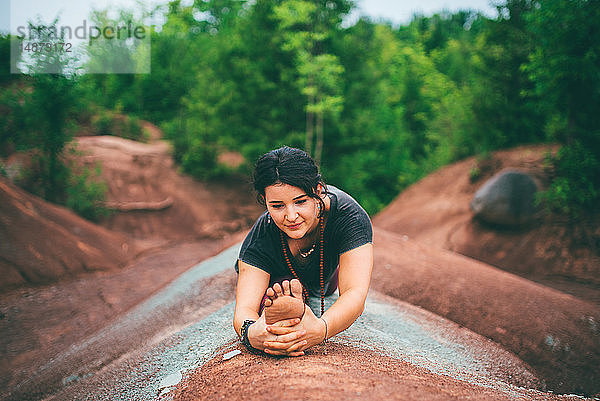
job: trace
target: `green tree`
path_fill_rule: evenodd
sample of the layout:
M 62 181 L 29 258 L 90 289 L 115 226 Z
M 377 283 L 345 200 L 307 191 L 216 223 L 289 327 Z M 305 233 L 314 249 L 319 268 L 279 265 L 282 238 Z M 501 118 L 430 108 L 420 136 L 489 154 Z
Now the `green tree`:
M 523 67 L 528 61 L 535 44 L 532 35 L 527 31 L 526 16 L 534 7 L 532 0 L 508 0 L 505 4 L 497 5 L 498 15 L 496 19 L 487 21 L 485 30 L 479 38 L 477 44 L 478 72 L 473 86 L 471 107 L 473 111 L 474 123 L 472 138 L 477 152 L 484 152 L 525 143 L 539 142 L 545 139 L 543 128 L 544 116 L 539 107 L 538 99 L 532 91 L 533 84 Z
M 585 211 L 597 210 L 600 203 L 600 122 L 597 116 L 600 109 L 600 35 L 596 22 L 600 17 L 600 2 L 593 0 L 575 0 L 569 1 L 545 0 L 535 2 L 535 8 L 528 19 L 530 29 L 536 40 L 537 46 L 526 69 L 535 85 L 535 92 L 542 100 L 541 104 L 548 117 L 548 129 L 550 134 L 563 145 L 555 161 L 557 177 L 546 195 L 551 205 L 576 217 Z
M 10 87 L 2 94 L 2 108 L 6 108 L 7 112 L 5 117 L 1 119 L 3 131 L 8 130 L 10 146 L 4 148 L 2 152 L 29 151 L 32 157 L 31 169 L 27 170 L 16 182 L 24 188 L 52 202 L 70 206 L 77 212 L 88 218 L 98 218 L 103 212 L 99 204 L 104 198 L 105 187 L 97 181 L 98 172 L 93 177 L 89 170 L 83 169 L 76 172 L 72 170 L 65 155 L 66 147 L 72 137 L 71 133 L 79 111 L 77 85 L 73 59 L 65 52 L 53 51 L 33 53 L 30 58 L 21 61 L 28 74 L 15 75 L 19 78 L 19 84 Z M 56 18 L 50 25 L 38 20 L 33 26 L 44 28 L 37 30 L 38 36 L 35 41 L 49 43 L 60 43 L 64 38 L 55 34 L 57 22 Z M 3 133 L 3 141 L 7 136 Z
M 201 153 L 215 157 L 219 151 L 227 149 L 240 150 L 251 164 L 258 156 L 271 148 L 285 144 L 301 147 L 303 142 L 300 133 L 303 125 L 302 96 L 295 82 L 295 68 L 293 55 L 282 49 L 283 39 L 273 10 L 275 3 L 270 0 L 258 0 L 254 5 L 238 15 L 238 19 L 216 32 L 200 33 L 195 41 L 200 57 L 195 56 L 196 66 L 191 87 L 183 97 L 178 115 L 164 126 L 169 137 L 175 142 L 176 156 L 182 164 L 186 160 L 186 171 L 191 171 L 192 165 L 199 164 L 204 176 L 212 169 L 218 169 L 217 162 L 195 156 L 186 156 L 192 146 L 198 149 L 205 147 L 211 148 L 213 152 Z
M 20 57 L 20 46 L 13 46 L 18 50 L 16 54 L 11 57 L 11 41 L 16 40 L 15 36 L 7 35 L 0 35 L 0 158 L 8 155 L 24 146 L 23 142 L 29 142 L 26 137 L 18 134 L 24 129 L 24 123 L 25 117 L 22 111 L 22 91 L 19 87 L 25 80 L 24 74 L 11 74 L 11 63 L 15 63 Z
M 35 148 L 39 150 L 34 159 L 34 169 L 30 172 L 25 184 L 29 190 L 53 202 L 58 202 L 65 199 L 68 171 L 61 158 L 65 145 L 71 138 L 67 124 L 68 117 L 75 105 L 73 93 L 74 88 L 73 71 L 68 70 L 71 61 L 66 52 L 51 51 L 49 52 L 36 52 L 30 60 L 22 61 L 29 73 L 28 82 L 32 89 L 19 91 L 20 104 L 15 110 L 16 115 L 20 118 L 23 130 L 19 132 L 21 149 Z M 60 42 L 64 37 L 56 35 L 57 18 L 49 25 L 38 19 L 35 23 L 29 22 L 31 25 L 44 28 L 37 30 L 36 41 L 48 43 Z
M 285 0 L 275 7 L 275 14 L 279 21 L 285 42 L 284 49 L 293 53 L 296 59 L 299 85 L 303 94 L 307 97 L 306 114 L 306 135 L 305 148 L 308 153 L 313 155 L 316 162 L 320 164 L 323 150 L 324 118 L 329 117 L 336 119 L 341 112 L 343 101 L 341 94 L 341 77 L 344 70 L 339 61 L 337 56 L 326 51 L 326 41 L 330 39 L 332 33 L 340 24 L 344 15 L 349 12 L 351 3 L 343 0 L 334 1 L 306 0 Z M 313 151 L 313 132 L 316 137 Z
M 390 26 L 372 23 L 363 19 L 355 25 L 336 35 L 335 48 L 345 69 L 344 92 L 345 106 L 340 118 L 337 130 L 333 129 L 331 139 L 324 165 L 326 177 L 355 195 L 370 213 L 375 213 L 395 197 L 399 192 L 435 167 L 430 158 L 448 133 L 444 131 L 435 131 L 437 127 L 433 125 L 442 109 L 443 101 L 456 91 L 455 85 L 436 69 L 435 65 L 418 44 L 402 40 Z

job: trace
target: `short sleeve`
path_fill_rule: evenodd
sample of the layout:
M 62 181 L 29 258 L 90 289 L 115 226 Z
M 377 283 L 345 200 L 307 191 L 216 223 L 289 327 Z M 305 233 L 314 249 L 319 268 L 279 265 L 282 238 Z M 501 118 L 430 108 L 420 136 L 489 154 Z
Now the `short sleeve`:
M 348 194 L 334 187 L 331 192 L 335 196 L 332 199 L 335 206 L 335 211 L 331 241 L 336 244 L 337 252 L 338 255 L 368 243 L 372 243 L 373 239 L 373 231 L 371 221 L 365 210 Z
M 238 259 L 250 265 L 258 268 L 272 275 L 276 263 L 273 259 L 273 245 L 269 227 L 264 213 L 256 222 L 246 237 L 239 252 Z M 239 266 L 236 260 L 235 269 L 239 274 Z
M 250 265 L 258 268 L 267 272 L 267 273 L 271 273 L 269 266 L 270 266 L 270 262 L 268 258 L 261 252 L 259 252 L 256 246 L 249 246 L 248 248 L 240 252 L 238 259 Z M 239 267 L 236 261 L 236 271 L 239 272 Z
M 373 241 L 373 234 L 372 225 L 369 217 L 364 210 L 357 205 L 360 209 L 347 216 L 342 220 L 338 230 L 339 246 L 339 254 L 341 254 Z

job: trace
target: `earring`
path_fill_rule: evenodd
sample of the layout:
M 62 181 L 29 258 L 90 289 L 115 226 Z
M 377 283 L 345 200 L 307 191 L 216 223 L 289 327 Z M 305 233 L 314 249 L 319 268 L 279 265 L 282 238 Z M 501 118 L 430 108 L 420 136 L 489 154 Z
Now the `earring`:
M 270 213 L 267 212 L 268 220 L 269 225 L 271 222 L 271 218 Z

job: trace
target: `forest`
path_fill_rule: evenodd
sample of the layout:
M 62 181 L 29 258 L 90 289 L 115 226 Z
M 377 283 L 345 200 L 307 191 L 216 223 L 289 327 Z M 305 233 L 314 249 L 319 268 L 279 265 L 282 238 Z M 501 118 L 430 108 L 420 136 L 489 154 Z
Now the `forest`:
M 559 150 L 546 158 L 553 180 L 538 201 L 550 210 L 578 220 L 599 210 L 600 200 L 600 33 L 600 2 L 596 0 L 510 0 L 497 4 L 497 16 L 490 18 L 471 10 L 414 16 L 409 23 L 400 26 L 362 18 L 351 24 L 345 22 L 354 5 L 351 0 L 195 0 L 191 5 L 175 0 L 143 13 L 121 9 L 115 17 L 104 10 L 95 10 L 89 18 L 100 24 L 136 21 L 151 28 L 151 72 L 147 74 L 88 74 L 85 70 L 107 54 L 91 54 L 80 70 L 72 70 L 63 54 L 34 62 L 62 67 L 61 74 L 10 74 L 10 35 L 0 36 L 0 174 L 7 175 L 3 160 L 18 151 L 35 155 L 30 169 L 15 180 L 19 185 L 51 201 L 69 206 L 91 220 L 102 217 L 103 185 L 96 172 L 78 169 L 68 163 L 69 142 L 77 133 L 114 134 L 144 141 L 140 120 L 147 120 L 162 128 L 181 170 L 203 181 L 247 173 L 259 155 L 282 144 L 304 148 L 319 162 L 325 181 L 351 193 L 371 215 L 384 208 L 401 190 L 442 166 L 475 154 L 482 161 L 494 150 L 525 144 L 545 143 L 558 145 Z M 218 155 L 230 151 L 240 152 L 247 162 L 236 169 L 219 164 Z M 138 53 L 129 51 L 134 63 Z

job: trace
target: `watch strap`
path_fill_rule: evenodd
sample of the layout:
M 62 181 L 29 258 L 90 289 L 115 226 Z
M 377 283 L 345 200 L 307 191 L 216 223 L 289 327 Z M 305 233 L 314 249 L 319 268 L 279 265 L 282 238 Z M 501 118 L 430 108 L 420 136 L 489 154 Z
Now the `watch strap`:
M 258 354 L 262 351 L 253 347 L 250 343 L 248 336 L 248 330 L 250 326 L 254 323 L 255 323 L 255 320 L 245 320 L 243 323 L 240 331 L 241 337 L 240 339 L 242 343 L 249 351 L 253 353 Z

